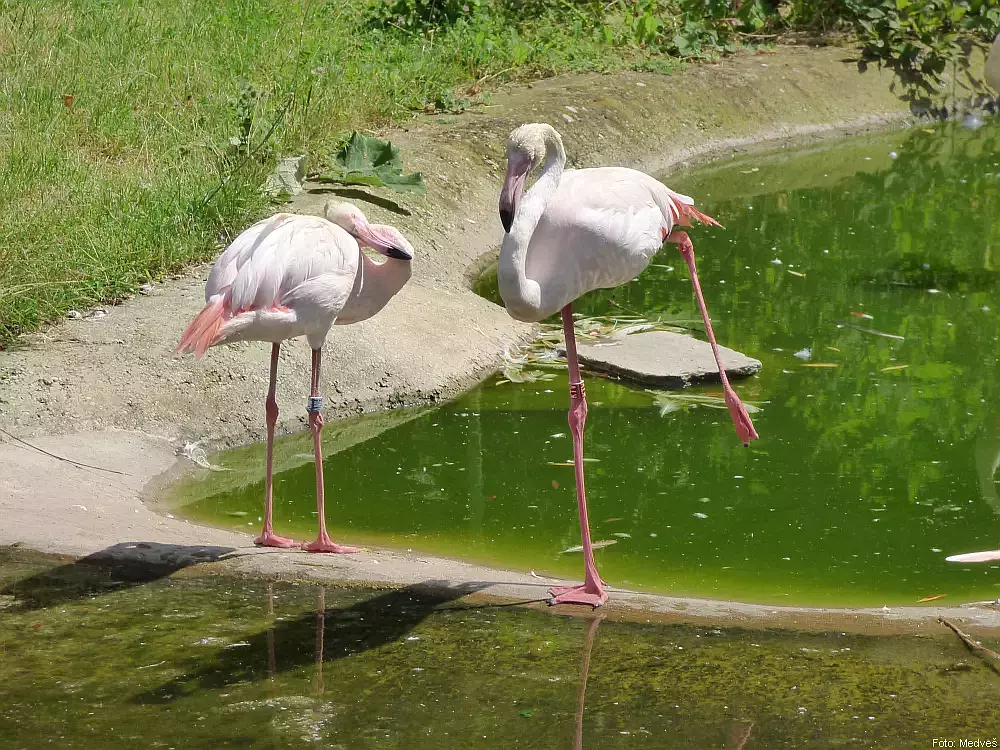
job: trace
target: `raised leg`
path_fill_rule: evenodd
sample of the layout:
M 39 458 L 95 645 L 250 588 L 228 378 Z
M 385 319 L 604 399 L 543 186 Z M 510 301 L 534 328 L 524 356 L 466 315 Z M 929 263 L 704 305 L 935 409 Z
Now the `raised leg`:
M 732 418 L 736 432 L 745 446 L 751 441 L 759 438 L 746 409 L 730 384 L 721 357 L 704 300 L 696 269 L 693 244 L 685 231 L 675 231 L 664 239 L 678 245 L 679 250 L 688 265 L 700 310 L 719 370 L 724 391 L 726 404 Z
M 594 561 L 586 502 L 583 467 L 583 436 L 587 410 L 584 385 L 581 378 L 576 349 L 575 334 L 571 304 L 562 309 L 562 316 L 569 372 L 571 403 L 568 418 L 574 446 L 574 463 L 577 498 L 585 564 L 585 579 L 583 585 L 568 587 L 553 587 L 550 592 L 552 596 L 550 604 L 574 603 L 591 605 L 596 608 L 606 602 L 607 596 Z
M 274 534 L 272 525 L 273 447 L 275 427 L 278 415 L 278 409 L 275 396 L 277 368 L 280 344 L 274 343 L 272 347 L 269 387 L 266 403 L 267 446 L 265 489 L 265 510 L 263 530 L 261 535 L 255 539 L 255 544 L 262 546 L 285 548 L 297 547 L 298 543 L 290 539 L 278 536 Z
M 313 349 L 312 354 L 312 371 L 311 394 L 308 408 L 309 424 L 314 440 L 314 453 L 317 490 L 317 504 L 319 523 L 319 533 L 316 541 L 302 546 L 307 552 L 352 553 L 359 552 L 358 548 L 335 544 L 328 535 L 325 519 L 323 464 L 321 446 L 321 432 L 325 422 L 322 413 L 322 399 L 319 393 L 319 382 L 321 358 L 321 349 Z

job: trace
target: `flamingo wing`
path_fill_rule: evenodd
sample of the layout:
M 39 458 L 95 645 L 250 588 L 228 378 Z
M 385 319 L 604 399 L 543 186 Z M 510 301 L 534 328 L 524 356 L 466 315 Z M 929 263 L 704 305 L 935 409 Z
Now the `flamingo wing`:
M 526 260 L 526 276 L 563 287 L 558 295 L 570 301 L 588 290 L 618 286 L 633 279 L 645 268 L 662 246 L 665 228 L 668 234 L 679 212 L 667 214 L 652 186 L 663 186 L 639 171 L 621 168 L 600 168 L 566 171 L 532 237 Z
M 225 341 L 250 339 L 277 340 L 307 333 L 322 338 L 345 304 L 353 287 L 361 254 L 355 239 L 341 227 L 319 217 L 278 214 L 252 226 L 238 236 L 217 261 L 206 285 L 206 306 L 184 332 L 177 351 L 191 349 L 199 357 L 211 346 Z
M 348 274 L 352 280 L 357 270 L 360 254 L 357 242 L 342 228 L 319 217 L 280 215 L 274 218 L 275 226 L 267 228 L 253 243 L 251 252 L 237 253 L 234 259 L 239 266 L 229 288 L 229 309 L 234 314 L 249 310 L 264 310 L 291 306 L 284 297 L 309 279 L 327 274 Z

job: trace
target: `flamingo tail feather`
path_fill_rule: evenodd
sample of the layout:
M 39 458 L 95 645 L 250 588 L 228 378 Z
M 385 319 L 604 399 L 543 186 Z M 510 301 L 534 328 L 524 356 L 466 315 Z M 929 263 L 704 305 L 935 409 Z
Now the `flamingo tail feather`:
M 208 303 L 194 319 L 184 332 L 176 350 L 178 354 L 188 350 L 194 352 L 196 358 L 200 358 L 216 341 L 220 329 L 225 322 L 225 305 L 223 296 L 217 296 Z

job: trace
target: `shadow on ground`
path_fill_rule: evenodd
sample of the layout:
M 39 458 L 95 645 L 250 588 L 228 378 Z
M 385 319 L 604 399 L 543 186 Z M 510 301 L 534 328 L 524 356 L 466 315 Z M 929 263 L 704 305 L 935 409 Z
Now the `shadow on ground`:
M 201 563 L 217 561 L 226 554 L 233 552 L 235 548 L 212 546 L 190 546 L 144 542 L 122 542 L 72 562 L 52 568 L 6 585 L 0 591 L 0 595 L 13 596 L 15 609 L 35 610 L 157 581 L 185 568 Z

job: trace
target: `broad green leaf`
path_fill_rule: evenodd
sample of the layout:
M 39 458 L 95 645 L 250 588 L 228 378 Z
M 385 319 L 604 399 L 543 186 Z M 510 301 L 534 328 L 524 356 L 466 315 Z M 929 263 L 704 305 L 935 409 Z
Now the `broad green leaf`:
M 421 173 L 402 174 L 402 161 L 399 149 L 390 142 L 367 136 L 355 131 L 343 145 L 335 157 L 333 170 L 318 178 L 323 181 L 352 185 L 366 185 L 376 187 L 389 187 L 397 192 L 409 192 L 421 195 L 427 191 Z

